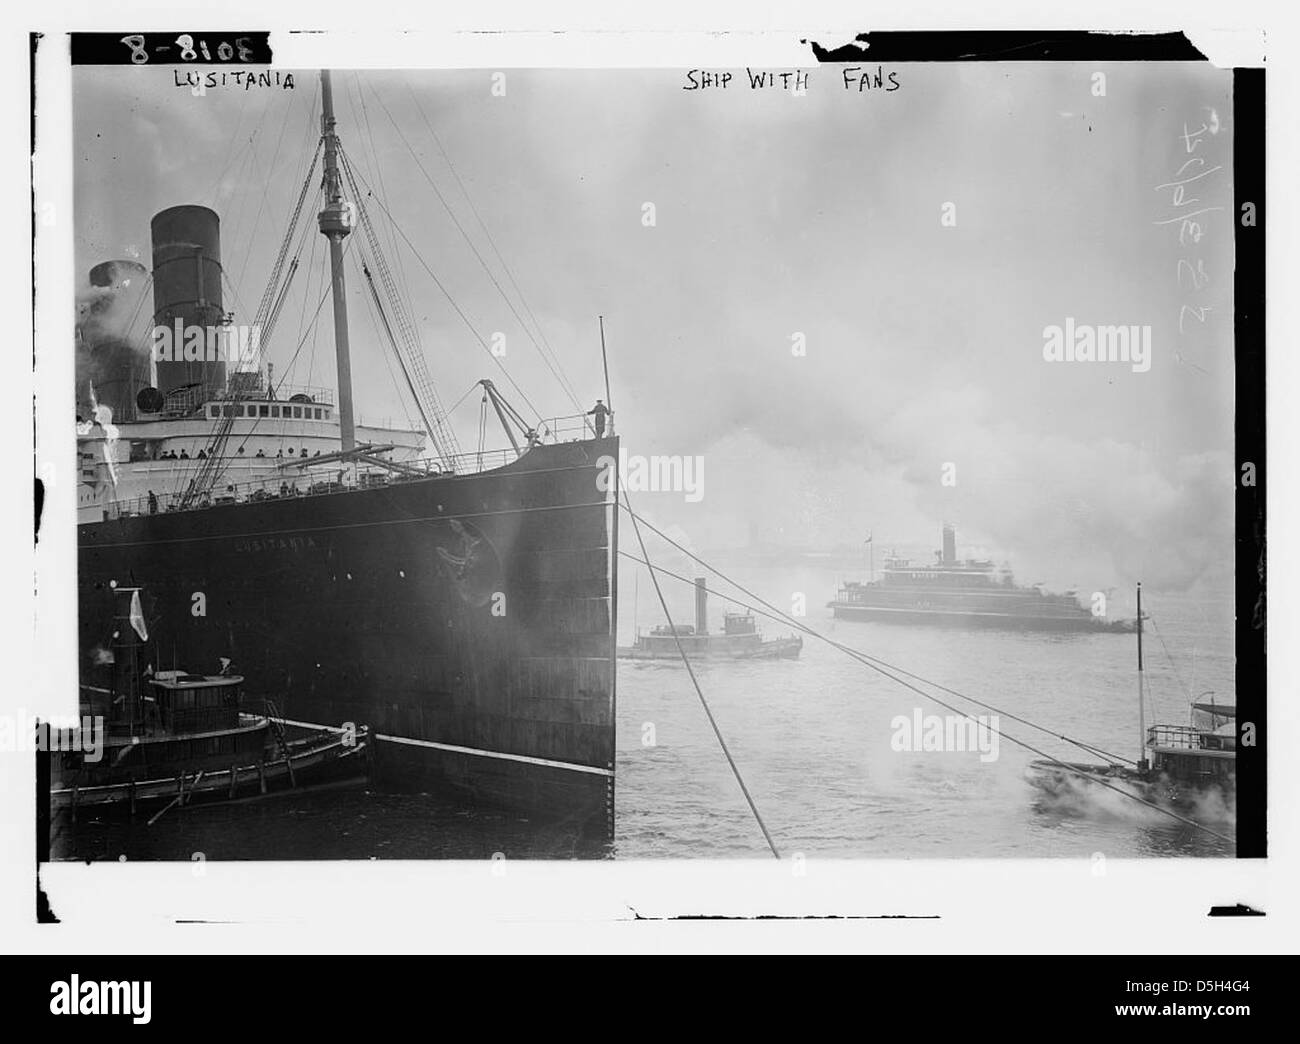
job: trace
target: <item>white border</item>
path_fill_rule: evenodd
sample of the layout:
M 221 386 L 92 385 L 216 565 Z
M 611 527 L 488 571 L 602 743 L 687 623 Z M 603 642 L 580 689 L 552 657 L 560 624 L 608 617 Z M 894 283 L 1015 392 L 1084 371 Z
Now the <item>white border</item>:
M 43 876 L 63 925 L 34 925 L 30 762 L 0 754 L 0 947 L 16 951 L 385 952 L 439 950 L 789 950 L 915 952 L 1262 952 L 1293 949 L 1297 923 L 1297 783 L 1288 762 L 1300 736 L 1293 635 L 1298 634 L 1295 557 L 1284 536 L 1298 534 L 1295 472 L 1297 363 L 1283 311 L 1291 291 L 1269 295 L 1269 409 L 1270 643 L 1271 857 L 1257 862 L 1193 860 L 1111 861 L 1100 878 L 1085 861 L 806 861 L 801 875 L 793 862 L 401 863 L 54 865 Z M 981 14 L 934 2 L 897 6 L 804 3 L 788 13 L 670 1 L 628 13 L 593 4 L 502 4 L 433 16 L 406 5 L 390 12 L 369 0 L 363 14 L 371 33 L 347 40 L 355 68 L 370 48 L 370 65 L 392 66 L 398 51 L 377 31 L 386 25 L 425 30 L 423 52 L 449 64 L 719 65 L 736 46 L 749 58 L 771 43 L 770 63 L 814 65 L 806 55 L 785 57 L 788 40 L 734 35 L 773 29 L 830 42 L 868 28 L 1188 27 L 1195 41 L 1240 63 L 1259 41 L 1251 26 L 1268 28 L 1269 108 L 1269 271 L 1271 287 L 1295 287 L 1296 206 L 1283 190 L 1300 168 L 1293 128 L 1298 101 L 1296 36 L 1272 4 L 1158 3 L 1136 10 L 1113 0 L 1058 11 L 1020 0 Z M 358 23 L 357 5 L 292 2 L 269 7 L 237 0 L 219 11 L 189 1 L 106 7 L 82 2 L 63 14 L 40 12 L 50 43 L 67 29 L 303 27 L 351 29 Z M 14 223 L 4 282 L 13 358 L 24 354 L 28 292 L 25 268 L 27 39 L 6 33 L 7 140 L 3 177 Z M 7 700 L 36 693 L 35 681 L 74 661 L 69 637 L 47 628 L 33 645 L 26 602 L 30 515 L 12 495 L 4 545 L 12 556 L 5 612 Z M 633 908 L 641 914 L 942 914 L 942 921 L 647 922 L 631 920 Z M 33 433 L 25 421 L 29 392 L 24 377 L 0 383 L 7 449 L 23 461 Z M 72 614 L 52 594 L 54 532 L 67 522 L 57 482 L 47 512 L 42 554 L 42 612 Z M 49 151 L 71 158 L 65 131 L 67 89 L 55 72 L 41 85 Z M 71 300 L 70 235 L 39 262 L 45 300 Z M 548 30 L 563 27 L 597 29 L 596 36 L 445 35 L 448 30 Z M 1206 905 L 1242 901 L 1267 910 L 1267 918 L 1206 920 Z M 42 402 L 53 401 L 72 385 L 42 354 Z M 119 898 L 127 894 L 147 897 L 146 914 L 124 925 Z M 62 343 L 71 343 L 71 310 L 59 305 L 50 316 Z M 173 924 L 179 918 L 244 922 L 195 930 Z M 70 201 L 70 180 L 46 186 L 54 200 Z M 842 26 L 840 32 L 813 32 L 812 25 Z

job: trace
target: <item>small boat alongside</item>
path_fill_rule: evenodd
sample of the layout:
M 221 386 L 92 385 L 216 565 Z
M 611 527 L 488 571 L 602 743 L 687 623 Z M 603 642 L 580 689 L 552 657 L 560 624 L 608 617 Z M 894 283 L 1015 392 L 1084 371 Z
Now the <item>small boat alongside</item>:
M 1140 757 L 1134 764 L 1111 761 L 1106 764 L 1037 760 L 1026 766 L 1026 779 L 1036 787 L 1057 797 L 1093 784 L 1118 785 L 1144 800 L 1162 805 L 1181 806 L 1195 805 L 1216 789 L 1227 800 L 1235 795 L 1236 736 L 1236 705 L 1194 701 L 1190 706 L 1190 721 L 1186 724 L 1156 724 L 1146 727 L 1144 717 L 1143 618 L 1139 583 L 1136 631 L 1138 640 L 1139 731 L 1142 738 Z
M 295 787 L 348 772 L 365 773 L 369 735 L 367 728 L 304 727 L 281 718 L 273 700 L 245 696 L 243 676 L 230 672 L 228 663 L 219 674 L 205 675 L 176 670 L 138 672 L 140 639 L 147 637 L 138 588 L 117 588 L 115 594 L 120 606 L 111 653 L 112 683 L 110 687 L 81 686 L 81 720 L 99 732 L 99 742 L 50 751 L 50 809 L 76 811 L 87 807 L 122 806 L 134 812 L 141 806 L 159 802 L 183 806 L 197 799 L 231 799 L 283 785 Z

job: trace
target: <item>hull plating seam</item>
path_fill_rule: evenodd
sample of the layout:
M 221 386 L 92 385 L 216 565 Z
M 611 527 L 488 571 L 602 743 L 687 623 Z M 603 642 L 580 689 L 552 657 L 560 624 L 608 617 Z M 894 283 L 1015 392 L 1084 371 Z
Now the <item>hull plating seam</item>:
M 576 510 L 595 507 L 606 508 L 613 506 L 611 502 L 602 500 L 594 502 L 455 514 L 447 514 L 400 519 L 388 518 L 372 521 L 323 526 L 276 530 L 260 530 L 241 533 L 218 533 L 160 540 L 121 542 L 105 541 L 83 546 L 85 550 L 104 548 L 121 548 L 139 546 L 156 546 L 162 544 L 178 544 L 228 539 L 255 538 L 296 533 L 312 533 L 392 525 L 525 514 L 549 511 Z M 81 523 L 82 526 L 95 525 L 110 525 L 118 519 L 94 523 Z M 132 516 L 157 518 L 166 516 Z M 176 512 L 177 516 L 188 513 Z

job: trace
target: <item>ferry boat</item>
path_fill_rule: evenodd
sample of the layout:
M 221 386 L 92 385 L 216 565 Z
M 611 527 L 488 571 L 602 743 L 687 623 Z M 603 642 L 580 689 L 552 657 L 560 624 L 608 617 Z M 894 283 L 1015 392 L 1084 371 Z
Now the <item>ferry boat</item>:
M 78 348 L 78 443 L 82 483 L 77 544 L 83 680 L 90 673 L 99 627 L 116 585 L 137 587 L 174 662 L 208 664 L 230 655 L 244 669 L 251 695 L 274 698 L 284 717 L 318 728 L 348 721 L 369 727 L 379 777 L 444 793 L 472 808 L 482 804 L 580 824 L 591 835 L 613 832 L 617 511 L 604 459 L 618 460 L 619 442 L 602 414 L 526 421 L 487 379 L 479 383 L 508 436 L 508 448 L 461 453 L 427 370 L 417 330 L 369 215 L 375 192 L 363 184 L 340 142 L 329 71 L 321 73 L 320 136 L 253 323 L 264 359 L 305 241 L 299 220 L 314 186 L 319 194 L 318 226 L 327 243 L 338 397 L 317 388 L 290 388 L 265 363 L 232 362 L 211 343 L 244 343 L 224 307 L 219 215 L 203 205 L 171 206 L 152 219 L 152 270 L 122 262 L 96 266 L 90 279 L 105 308 L 126 293 L 157 330 L 207 331 L 177 356 L 141 360 L 121 330 L 106 330 L 98 304 L 87 311 Z M 361 279 L 419 414 L 422 430 L 358 422 L 353 409 L 344 245 L 353 276 Z
M 722 631 L 709 631 L 706 578 L 695 578 L 695 624 L 658 625 L 646 633 L 637 633 L 632 646 L 618 647 L 619 658 L 638 660 L 665 660 L 680 661 L 683 654 L 690 660 L 706 660 L 793 659 L 799 657 L 804 639 L 797 635 L 765 640 L 758 630 L 752 612 L 729 610 L 724 613 Z
M 1123 783 L 1148 800 L 1174 805 L 1192 804 L 1215 787 L 1229 800 L 1235 795 L 1236 740 L 1236 705 L 1197 701 L 1190 702 L 1188 724 L 1145 724 L 1145 700 L 1141 584 L 1137 588 L 1138 727 L 1142 740 L 1141 753 L 1135 764 L 1112 761 L 1105 764 L 1035 760 L 1026 767 L 1026 778 L 1032 784 L 1053 795 L 1066 793 L 1095 779 Z
M 1063 631 L 1133 632 L 1134 622 L 1094 615 L 1091 609 L 1080 604 L 1076 592 L 1050 593 L 1038 586 L 1017 586 L 1009 569 L 997 570 L 991 560 L 957 559 L 954 526 L 943 525 L 943 546 L 933 564 L 919 565 L 892 552 L 885 559 L 880 579 L 845 582 L 829 605 L 835 618 L 925 624 Z

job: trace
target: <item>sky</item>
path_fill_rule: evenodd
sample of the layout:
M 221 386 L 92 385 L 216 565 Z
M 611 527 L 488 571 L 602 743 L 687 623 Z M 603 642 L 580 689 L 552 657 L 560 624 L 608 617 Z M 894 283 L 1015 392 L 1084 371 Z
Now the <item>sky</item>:
M 554 416 L 578 412 L 515 317 L 534 315 L 585 410 L 604 393 L 597 315 L 604 315 L 616 425 L 629 453 L 703 456 L 704 496 L 643 492 L 637 509 L 699 550 L 763 543 L 808 550 L 859 546 L 869 530 L 880 547 L 937 548 L 941 521 L 957 525 L 959 551 L 1010 562 L 1021 579 L 1089 590 L 1135 582 L 1178 591 L 1231 578 L 1233 461 L 1231 74 L 1197 63 L 893 65 L 898 90 L 846 88 L 841 66 L 811 68 L 806 93 L 750 88 L 743 68 L 725 89 L 687 90 L 686 70 L 604 71 L 538 70 L 335 73 L 336 108 L 343 145 L 384 206 L 369 205 L 411 298 L 429 369 L 465 450 L 478 445 L 478 379 L 489 375 L 522 412 Z M 105 258 L 148 257 L 149 216 L 169 205 L 200 202 L 218 211 L 236 321 L 251 321 L 314 146 L 317 76 L 301 72 L 293 89 L 216 87 L 197 97 L 166 68 L 79 68 L 74 72 L 76 255 L 79 273 Z M 323 239 L 308 230 L 299 271 L 267 354 L 292 384 L 334 384 L 331 310 L 322 308 Z M 368 421 L 414 417 L 368 311 L 366 292 L 348 270 L 357 412 Z M 1136 373 L 1128 364 L 1044 360 L 1044 328 L 1074 324 L 1150 326 L 1151 369 Z M 455 310 L 486 340 L 505 334 L 505 369 L 527 396 L 526 404 Z M 414 246 L 389 236 L 386 210 Z

